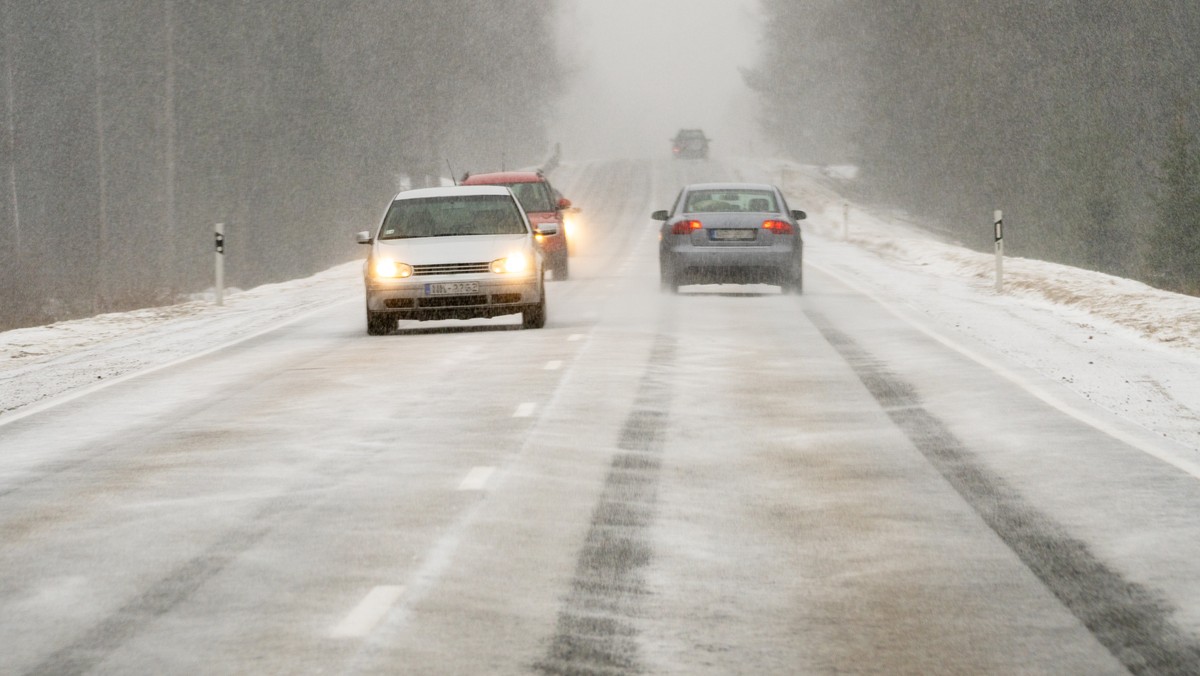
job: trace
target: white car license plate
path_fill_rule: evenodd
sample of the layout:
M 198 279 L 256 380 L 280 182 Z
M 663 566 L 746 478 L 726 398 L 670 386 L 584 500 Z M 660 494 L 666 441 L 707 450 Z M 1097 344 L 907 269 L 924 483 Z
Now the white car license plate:
M 715 229 L 711 231 L 712 240 L 721 240 L 725 241 L 732 240 L 751 240 L 755 239 L 755 230 L 747 229 Z
M 479 283 L 473 281 L 469 282 L 458 282 L 430 283 L 425 285 L 425 291 L 426 295 L 449 295 L 472 294 L 479 292 Z

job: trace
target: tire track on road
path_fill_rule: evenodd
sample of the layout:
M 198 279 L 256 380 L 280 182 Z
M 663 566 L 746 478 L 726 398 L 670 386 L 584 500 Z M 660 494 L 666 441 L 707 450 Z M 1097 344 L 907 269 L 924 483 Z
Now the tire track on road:
M 639 673 L 637 616 L 648 591 L 641 571 L 653 560 L 653 550 L 647 531 L 654 521 L 670 401 L 670 374 L 675 358 L 675 342 L 661 331 L 650 353 L 650 362 L 640 384 L 634 405 L 617 439 L 620 451 L 613 458 L 578 561 L 571 587 L 557 620 L 557 627 L 546 657 L 533 666 L 537 671 L 547 674 Z
M 66 646 L 49 655 L 27 673 L 68 676 L 86 673 L 96 668 L 115 651 L 142 632 L 145 628 L 193 596 L 196 591 L 223 571 L 240 556 L 263 540 L 283 519 L 293 517 L 308 505 L 302 498 L 286 495 L 270 501 L 247 521 L 249 526 L 236 530 L 179 566 Z
M 1127 580 L 1093 554 L 1086 543 L 1072 536 L 1065 527 L 1036 509 L 1000 477 L 980 466 L 971 452 L 939 418 L 927 411 L 914 386 L 888 371 L 884 365 L 818 313 L 805 312 L 827 341 L 838 351 L 894 423 L 937 470 L 1022 561 L 1107 650 L 1134 674 L 1195 674 L 1200 661 L 1200 642 L 1170 621 L 1175 609 L 1154 590 Z

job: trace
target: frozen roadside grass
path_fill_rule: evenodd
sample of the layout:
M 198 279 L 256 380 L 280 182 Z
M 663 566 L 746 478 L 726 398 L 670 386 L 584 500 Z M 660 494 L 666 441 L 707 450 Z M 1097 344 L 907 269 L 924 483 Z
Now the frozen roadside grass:
M 0 420 L 23 408 L 110 379 L 175 361 L 264 331 L 301 314 L 361 295 L 361 261 L 352 261 L 300 280 L 265 285 L 244 291 L 227 292 L 222 306 L 215 305 L 211 291 L 206 299 L 172 305 L 0 332 Z

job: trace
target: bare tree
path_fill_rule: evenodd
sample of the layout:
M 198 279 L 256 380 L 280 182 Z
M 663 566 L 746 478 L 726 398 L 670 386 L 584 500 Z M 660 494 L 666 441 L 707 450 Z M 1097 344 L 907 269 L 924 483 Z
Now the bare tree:
M 14 68 L 16 36 L 13 29 L 13 13 L 11 0 L 5 0 L 4 9 L 4 45 L 6 117 L 5 122 L 5 144 L 7 164 L 7 179 L 11 219 L 14 239 L 13 256 L 18 259 L 22 253 L 21 213 L 17 184 L 16 129 L 15 107 Z
M 97 160 L 98 210 L 96 216 L 96 230 L 95 241 L 97 252 L 96 257 L 101 264 L 93 269 L 94 280 L 91 291 L 93 311 L 98 312 L 109 309 L 109 300 L 107 290 L 109 276 L 103 273 L 109 262 L 109 248 L 108 197 L 104 89 L 103 32 L 102 3 L 92 4 L 93 34 L 92 49 L 93 53 L 95 102 L 94 107 Z

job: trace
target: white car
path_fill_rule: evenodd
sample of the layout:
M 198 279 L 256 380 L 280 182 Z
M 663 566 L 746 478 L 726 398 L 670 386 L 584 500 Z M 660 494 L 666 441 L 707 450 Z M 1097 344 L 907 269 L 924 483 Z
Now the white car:
M 358 232 L 358 242 L 372 247 L 364 266 L 367 334 L 380 336 L 395 329 L 397 320 L 465 319 L 521 313 L 523 328 L 543 328 L 546 318 L 543 258 L 534 238 L 539 234 L 550 235 L 543 226 L 536 231 L 509 188 L 492 186 L 457 186 L 404 191 L 395 197 L 376 232 Z

